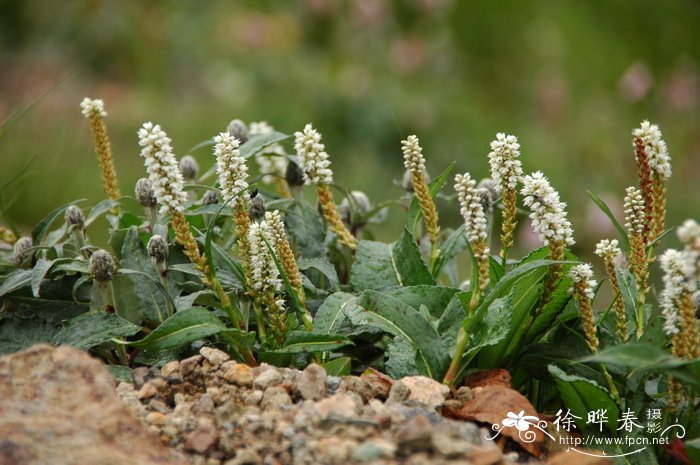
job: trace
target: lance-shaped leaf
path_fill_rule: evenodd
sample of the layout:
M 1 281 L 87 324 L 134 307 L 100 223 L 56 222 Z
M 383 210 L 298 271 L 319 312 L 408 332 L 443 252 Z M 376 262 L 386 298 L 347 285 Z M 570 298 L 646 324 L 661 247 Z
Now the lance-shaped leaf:
M 209 310 L 199 307 L 195 307 L 176 313 L 161 324 L 151 333 L 142 340 L 128 343 L 133 346 L 151 351 L 157 351 L 182 346 L 203 338 L 217 334 L 223 331 L 231 331 Z
M 390 296 L 376 291 L 369 290 L 362 293 L 356 306 L 346 308 L 346 314 L 353 324 L 373 326 L 393 335 L 400 337 L 408 341 L 416 351 L 416 363 L 419 373 L 437 380 L 443 375 L 449 361 L 449 356 L 442 348 L 439 337 L 436 331 L 420 314 L 417 310 Z
M 109 341 L 113 338 L 132 336 L 140 330 L 140 327 L 116 315 L 103 312 L 89 312 L 70 319 L 53 339 L 52 343 L 56 345 L 69 345 L 77 348 L 86 350 L 98 345 Z

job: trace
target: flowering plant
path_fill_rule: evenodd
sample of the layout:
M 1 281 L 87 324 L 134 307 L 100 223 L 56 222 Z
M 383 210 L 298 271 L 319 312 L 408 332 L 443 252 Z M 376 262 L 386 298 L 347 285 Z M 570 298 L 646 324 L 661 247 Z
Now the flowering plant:
M 431 180 L 419 138 L 412 135 L 396 146 L 407 168 L 402 198 L 374 205 L 364 193 L 338 188 L 322 136 L 310 123 L 290 137 L 263 123 L 230 122 L 226 130 L 195 147 L 178 162 L 170 137 L 160 125 L 148 122 L 136 132 L 148 177 L 137 181 L 133 197 L 121 195 L 105 122 L 107 115 L 103 101 L 86 99 L 80 104 L 92 130 L 106 199 L 88 207 L 82 199 L 55 209 L 24 237 L 9 220 L 0 237 L 5 245 L 0 252 L 0 353 L 14 351 L 40 341 L 77 346 L 105 359 L 117 377 L 126 376 L 134 365 L 158 365 L 186 355 L 204 344 L 215 344 L 246 363 L 302 366 L 316 361 L 330 374 L 343 375 L 375 367 L 394 377 L 422 374 L 457 388 L 466 374 L 476 369 L 507 368 L 513 375 L 513 387 L 527 394 L 539 411 L 566 408 L 582 417 L 584 406 L 602 402 L 614 422 L 623 410 L 662 406 L 668 419 L 680 417 L 696 425 L 700 371 L 697 312 L 700 271 L 700 226 L 691 219 L 677 230 L 683 248 L 656 254 L 665 235 L 665 184 L 671 176 L 670 156 L 657 126 L 645 122 L 632 135 L 640 186 L 626 189 L 624 228 L 600 199 L 592 196 L 618 229 L 619 239 L 602 238 L 595 251 L 602 260 L 614 298 L 593 311 L 599 287 L 590 264 L 581 263 L 570 249 L 576 242 L 565 204 L 544 172 L 523 173 L 520 142 L 514 136 L 498 133 L 484 159 L 490 163 L 492 178 L 478 182 L 468 173 L 454 175 L 454 194 L 441 195 L 446 207 L 460 211 L 463 223 L 452 228 L 440 223 L 437 199 L 452 176 L 453 164 Z M 373 240 L 371 223 L 381 223 L 391 207 L 405 212 L 405 226 L 392 244 Z M 518 259 L 511 256 L 515 227 L 528 221 L 543 246 Z M 109 248 L 96 247 L 87 234 L 105 216 L 109 230 Z M 663 280 L 658 306 L 652 302 L 654 280 L 649 276 L 655 262 L 660 264 Z M 522 431 L 530 418 L 521 413 L 503 421 Z M 251 161 L 258 160 L 259 172 L 250 175 Z M 500 245 L 491 239 L 500 222 Z M 199 164 L 213 167 L 200 174 Z

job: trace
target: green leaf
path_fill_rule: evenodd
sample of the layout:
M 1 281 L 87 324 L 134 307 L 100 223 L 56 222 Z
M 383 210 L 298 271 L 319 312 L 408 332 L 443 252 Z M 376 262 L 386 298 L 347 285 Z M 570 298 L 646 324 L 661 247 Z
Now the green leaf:
M 533 308 L 539 299 L 542 291 L 541 281 L 544 273 L 533 272 L 516 282 L 511 289 L 509 295 L 509 299 L 511 302 L 511 311 L 507 322 L 506 323 L 509 330 L 507 337 L 502 341 L 494 346 L 485 348 L 479 355 L 479 366 L 485 368 L 495 368 L 504 366 L 506 353 L 512 342 L 516 341 L 516 334 L 521 333 L 524 324 L 529 318 Z M 520 347 L 512 348 L 515 353 L 520 352 Z
M 139 326 L 135 325 L 124 319 L 112 314 L 108 314 L 104 312 L 89 312 L 73 318 L 67 321 L 59 333 L 53 338 L 52 343 L 55 345 L 69 345 L 80 349 L 87 350 L 98 345 L 109 341 L 114 338 L 131 336 L 135 334 L 140 330 Z
M 337 292 L 328 296 L 316 312 L 313 323 L 314 323 L 314 332 L 326 334 L 337 333 L 343 325 L 347 318 L 345 315 L 345 309 L 349 304 L 354 305 L 356 298 L 354 295 L 342 292 Z
M 302 257 L 307 258 L 324 257 L 326 252 L 325 241 L 325 233 L 321 217 L 317 211 L 304 203 L 298 203 L 296 207 L 286 212 L 284 220 L 287 232 L 294 250 Z
M 109 199 L 104 199 L 95 205 L 90 211 L 86 218 L 85 223 L 85 227 L 86 227 L 93 223 L 99 217 L 107 212 L 111 209 L 118 206 L 119 202 L 115 200 Z
M 503 291 L 507 289 L 518 281 L 534 271 L 542 269 L 556 263 L 571 264 L 577 262 L 565 261 L 558 261 L 548 260 L 536 260 L 519 265 L 507 272 L 499 282 L 491 288 L 491 290 L 482 301 L 479 308 L 486 307 L 494 300 L 502 295 Z
M 385 365 L 386 373 L 394 379 L 399 379 L 408 376 L 418 375 L 418 370 L 416 364 L 416 350 L 408 340 L 397 335 L 388 346 L 385 353 L 386 359 Z
M 324 369 L 325 369 L 328 376 L 346 376 L 350 375 L 351 371 L 351 357 L 341 357 L 330 361 L 323 364 Z
M 629 239 L 626 230 L 622 226 L 617 220 L 607 204 L 590 191 L 587 191 L 588 195 L 593 201 L 600 209 L 611 221 L 614 226 L 617 230 L 620 236 L 621 241 L 624 247 L 624 250 L 629 250 Z
M 63 215 L 66 209 L 70 206 L 85 200 L 86 199 L 80 199 L 78 200 L 72 201 L 65 204 L 51 212 L 36 225 L 32 232 L 32 238 L 34 246 L 42 245 L 48 233 L 51 226 L 57 219 Z
M 455 295 L 461 291 L 458 289 L 440 286 L 420 285 L 415 286 L 399 287 L 394 289 L 386 290 L 387 294 L 418 310 L 419 310 L 422 304 L 426 307 L 432 316 L 439 319 L 443 314 Z
M 440 339 L 435 329 L 422 317 L 418 311 L 393 297 L 376 291 L 368 290 L 361 294 L 357 305 L 346 309 L 346 314 L 353 324 L 373 326 L 395 336 L 399 336 L 409 341 L 416 351 L 419 370 L 423 375 L 436 379 L 440 378 L 446 369 L 449 362 L 449 357 L 441 348 Z
M 435 280 L 429 271 L 427 266 L 423 260 L 418 246 L 414 240 L 412 234 L 405 228 L 400 238 L 392 245 L 391 254 L 392 265 L 401 286 L 430 285 L 436 285 Z
M 691 463 L 700 463 L 700 437 L 685 441 L 684 444 L 687 453 Z
M 681 381 L 693 387 L 696 391 L 700 392 L 700 360 L 683 360 L 675 357 L 663 350 L 649 344 L 633 343 L 611 347 L 600 352 L 596 355 L 592 355 L 579 360 L 583 362 L 595 362 L 632 368 L 633 372 L 642 373 L 650 372 L 670 374 Z
M 53 260 L 39 259 L 32 270 L 31 283 L 32 294 L 36 297 L 39 297 L 40 288 L 43 280 L 49 271 L 54 262 Z
M 87 311 L 87 305 L 64 300 L 50 300 L 42 298 L 24 297 L 6 297 L 3 302 L 3 313 L 0 319 L 0 355 L 19 351 L 38 343 L 49 343 L 57 333 L 61 330 L 62 322 Z
M 199 307 L 194 307 L 189 309 L 176 313 L 161 324 L 150 334 L 143 339 L 129 344 L 138 348 L 156 351 L 182 346 L 203 338 L 214 335 L 227 330 L 223 323 L 209 310 Z
M 509 333 L 510 327 L 510 314 L 512 310 L 512 303 L 510 298 L 499 298 L 492 303 L 483 318 L 474 324 L 474 330 L 469 334 L 470 338 L 466 353 L 467 357 L 474 357 L 478 352 L 487 347 L 495 345 L 503 341 Z
M 313 269 L 317 270 L 326 277 L 330 284 L 330 287 L 334 290 L 339 290 L 339 280 L 335 269 L 331 263 L 325 258 L 300 258 L 297 262 L 298 269 L 302 271 Z
M 452 162 L 439 176 L 431 181 L 428 185 L 430 195 L 434 198 L 442 188 L 450 175 L 454 169 L 456 162 Z M 406 225 L 409 231 L 414 231 L 417 224 L 422 214 L 420 208 L 417 198 L 414 196 L 407 212 L 407 220 Z
M 392 265 L 391 258 L 391 245 L 373 241 L 359 240 L 355 255 L 355 263 L 352 265 L 350 282 L 353 288 L 357 290 L 370 289 L 379 289 L 388 287 L 399 286 L 399 281 Z
M 240 146 L 240 153 L 242 157 L 247 158 L 255 155 L 271 145 L 280 142 L 289 138 L 290 136 L 282 133 L 273 131 L 274 132 L 260 134 L 250 135 L 247 141 Z
M 437 276 L 447 263 L 456 255 L 467 248 L 467 241 L 464 232 L 466 228 L 466 224 L 462 224 L 458 229 L 454 230 L 446 240 L 441 244 L 439 257 L 436 262 L 434 274 Z
M 290 332 L 282 348 L 273 352 L 280 353 L 295 354 L 309 352 L 320 352 L 336 350 L 354 344 L 346 336 L 338 334 L 322 334 L 296 330 Z
M 106 368 L 110 373 L 117 383 L 122 382 L 130 383 L 133 381 L 131 368 L 119 365 L 107 365 Z
M 417 245 L 408 230 L 404 229 L 402 235 L 394 244 L 390 245 L 372 241 L 359 241 L 356 253 L 356 260 L 351 269 L 351 283 L 354 289 L 358 290 L 371 289 L 376 290 L 396 286 L 435 285 L 435 281 L 422 258 Z
M 606 425 L 611 432 L 615 432 L 617 428 L 617 422 L 620 412 L 619 407 L 606 390 L 590 379 L 568 374 L 554 365 L 549 365 L 549 371 L 555 380 L 556 387 L 566 407 L 575 415 L 582 418 L 579 425 L 582 430 L 585 426 L 584 422 L 587 418 L 588 412 L 603 409 L 606 411 L 607 419 Z
M 0 287 L 0 298 L 8 294 L 31 284 L 32 280 L 32 270 L 27 270 L 21 269 L 13 272 L 9 275 L 7 277 Z

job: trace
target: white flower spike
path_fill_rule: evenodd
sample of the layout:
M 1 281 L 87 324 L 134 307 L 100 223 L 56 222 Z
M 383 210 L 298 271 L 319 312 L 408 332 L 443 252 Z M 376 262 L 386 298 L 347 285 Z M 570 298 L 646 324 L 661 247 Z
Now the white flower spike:
M 573 231 L 571 224 L 567 218 L 566 203 L 562 202 L 557 191 L 551 187 L 549 182 L 541 171 L 522 177 L 523 186 L 520 193 L 524 196 L 524 204 L 531 209 L 530 217 L 534 231 L 544 243 L 548 245 L 551 241 L 560 242 L 569 246 L 574 244 Z
M 672 173 L 671 162 L 666 142 L 663 140 L 661 132 L 658 125 L 652 124 L 647 120 L 644 120 L 638 129 L 633 130 L 632 134 L 636 140 L 638 138 L 643 141 L 649 161 L 649 165 L 656 175 L 665 181 L 671 177 Z
M 295 149 L 299 158 L 299 165 L 303 171 L 304 180 L 306 184 L 329 185 L 333 183 L 333 173 L 330 167 L 329 155 L 325 151 L 325 146 L 321 141 L 321 134 L 317 132 L 309 122 L 301 132 L 295 132 Z
M 214 138 L 215 145 L 214 152 L 217 162 L 217 172 L 223 200 L 230 205 L 234 210 L 242 200 L 246 204 L 249 199 L 247 176 L 248 169 L 245 160 L 240 154 L 238 149 L 239 145 L 239 140 L 230 135 L 228 132 L 222 132 Z
M 498 133 L 495 140 L 490 143 L 491 151 L 488 155 L 489 161 L 491 168 L 491 179 L 495 182 L 499 192 L 505 189 L 515 189 L 519 181 L 523 175 L 522 165 L 519 159 L 520 153 L 520 144 L 515 136 L 502 133 Z
M 172 151 L 171 140 L 159 125 L 147 122 L 138 130 L 139 144 L 142 148 L 140 155 L 145 159 L 144 164 L 147 170 L 156 198 L 161 205 L 161 213 L 183 212 L 188 197 L 184 191 L 184 181 L 177 161 Z

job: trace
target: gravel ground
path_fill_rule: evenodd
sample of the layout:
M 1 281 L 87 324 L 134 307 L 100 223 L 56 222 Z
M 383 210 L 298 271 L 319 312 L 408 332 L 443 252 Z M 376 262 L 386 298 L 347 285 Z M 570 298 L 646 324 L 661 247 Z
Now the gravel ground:
M 203 348 L 198 355 L 157 368 L 138 368 L 133 372 L 134 383 L 121 383 L 117 388 L 119 397 L 165 444 L 184 452 L 191 463 L 198 465 L 285 464 L 420 464 L 483 465 L 518 462 L 519 456 L 516 452 L 505 453 L 493 442 L 483 439 L 490 432 L 477 424 L 443 418 L 439 413 L 446 402 L 455 408 L 471 398 L 469 388 L 460 388 L 453 396 L 445 386 L 421 376 L 394 381 L 378 373 L 341 377 L 328 376 L 322 367 L 313 364 L 302 371 L 263 365 L 253 368 L 232 361 L 227 354 L 216 349 Z

